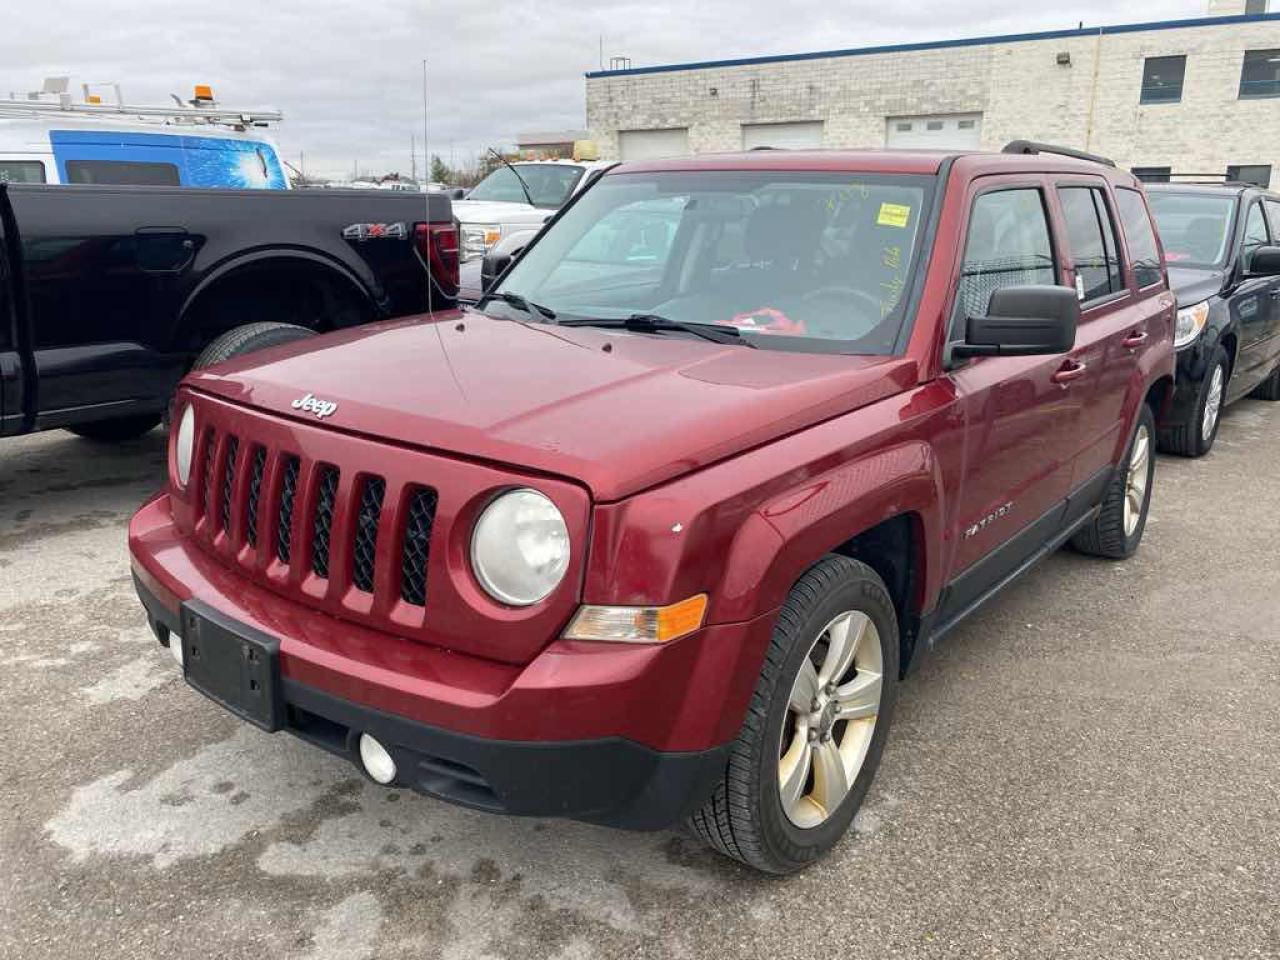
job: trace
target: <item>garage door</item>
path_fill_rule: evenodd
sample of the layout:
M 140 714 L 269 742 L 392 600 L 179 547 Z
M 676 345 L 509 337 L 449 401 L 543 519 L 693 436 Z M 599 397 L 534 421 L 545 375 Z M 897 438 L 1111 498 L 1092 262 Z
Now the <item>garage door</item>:
M 676 129 L 644 130 L 621 131 L 619 135 L 621 160 L 642 160 L 684 156 L 689 153 L 688 140 L 688 132 L 686 128 Z
M 814 149 L 821 148 L 823 144 L 823 121 L 758 124 L 746 124 L 742 125 L 743 148 L 748 150 L 761 147 L 769 147 L 789 149 Z
M 974 150 L 979 149 L 981 141 L 981 113 L 965 114 L 892 117 L 887 119 L 886 145 L 891 148 L 908 149 L 953 149 Z

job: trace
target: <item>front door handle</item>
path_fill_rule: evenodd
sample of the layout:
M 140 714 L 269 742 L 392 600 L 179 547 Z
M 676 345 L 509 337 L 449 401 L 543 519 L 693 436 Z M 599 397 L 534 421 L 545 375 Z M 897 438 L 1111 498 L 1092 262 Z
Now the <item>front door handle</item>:
M 1131 334 L 1122 341 L 1125 348 L 1133 349 L 1142 345 L 1148 338 L 1148 334 L 1144 331 L 1140 331 Z
M 1055 383 L 1064 385 L 1084 377 L 1087 371 L 1087 366 L 1084 362 L 1068 361 L 1061 368 L 1052 375 L 1051 379 Z

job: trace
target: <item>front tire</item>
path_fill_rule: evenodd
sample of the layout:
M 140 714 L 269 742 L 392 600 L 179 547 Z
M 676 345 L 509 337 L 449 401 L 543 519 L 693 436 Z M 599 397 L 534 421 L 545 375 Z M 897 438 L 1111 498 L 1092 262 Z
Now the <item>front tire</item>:
M 781 611 L 742 730 L 732 747 L 726 771 L 710 799 L 688 821 L 692 832 L 718 851 L 767 873 L 788 874 L 802 869 L 829 851 L 844 836 L 874 777 L 890 726 L 899 666 L 898 620 L 883 580 L 865 563 L 831 554 L 809 569 L 793 588 Z
M 1155 421 L 1150 407 L 1143 404 L 1126 455 L 1107 489 L 1099 514 L 1073 537 L 1072 546 L 1083 553 L 1111 559 L 1126 559 L 1136 551 L 1142 539 L 1148 515 L 1154 477 Z
M 1205 455 L 1212 448 L 1220 426 L 1229 374 L 1229 363 L 1226 351 L 1218 345 L 1212 354 L 1208 371 L 1190 408 L 1181 421 L 1167 424 L 1159 431 L 1159 447 L 1161 451 L 1194 458 Z

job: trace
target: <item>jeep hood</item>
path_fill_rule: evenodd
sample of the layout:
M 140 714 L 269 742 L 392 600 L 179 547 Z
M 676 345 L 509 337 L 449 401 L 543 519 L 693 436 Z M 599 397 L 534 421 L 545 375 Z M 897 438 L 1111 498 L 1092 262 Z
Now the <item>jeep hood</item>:
M 341 430 L 578 480 L 600 501 L 612 501 L 909 388 L 917 382 L 916 362 L 902 358 L 807 354 L 717 344 L 676 334 L 640 334 L 493 319 L 474 312 L 453 312 L 430 320 L 408 319 L 371 325 L 266 351 L 192 374 L 187 381 L 194 388 L 285 417 Z M 307 396 L 337 406 L 321 418 L 314 403 L 294 403 Z

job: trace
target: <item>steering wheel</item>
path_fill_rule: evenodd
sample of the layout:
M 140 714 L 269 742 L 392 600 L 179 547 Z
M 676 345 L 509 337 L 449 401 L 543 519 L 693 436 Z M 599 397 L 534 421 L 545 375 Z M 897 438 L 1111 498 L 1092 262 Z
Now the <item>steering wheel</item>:
M 830 285 L 817 288 L 806 293 L 800 297 L 801 302 L 808 303 L 825 298 L 838 299 L 846 303 L 851 299 L 857 302 L 866 308 L 872 321 L 869 329 L 874 327 L 880 323 L 884 316 L 883 305 L 876 297 L 863 290 L 846 286 Z M 836 330 L 835 332 L 847 333 L 847 331 Z

